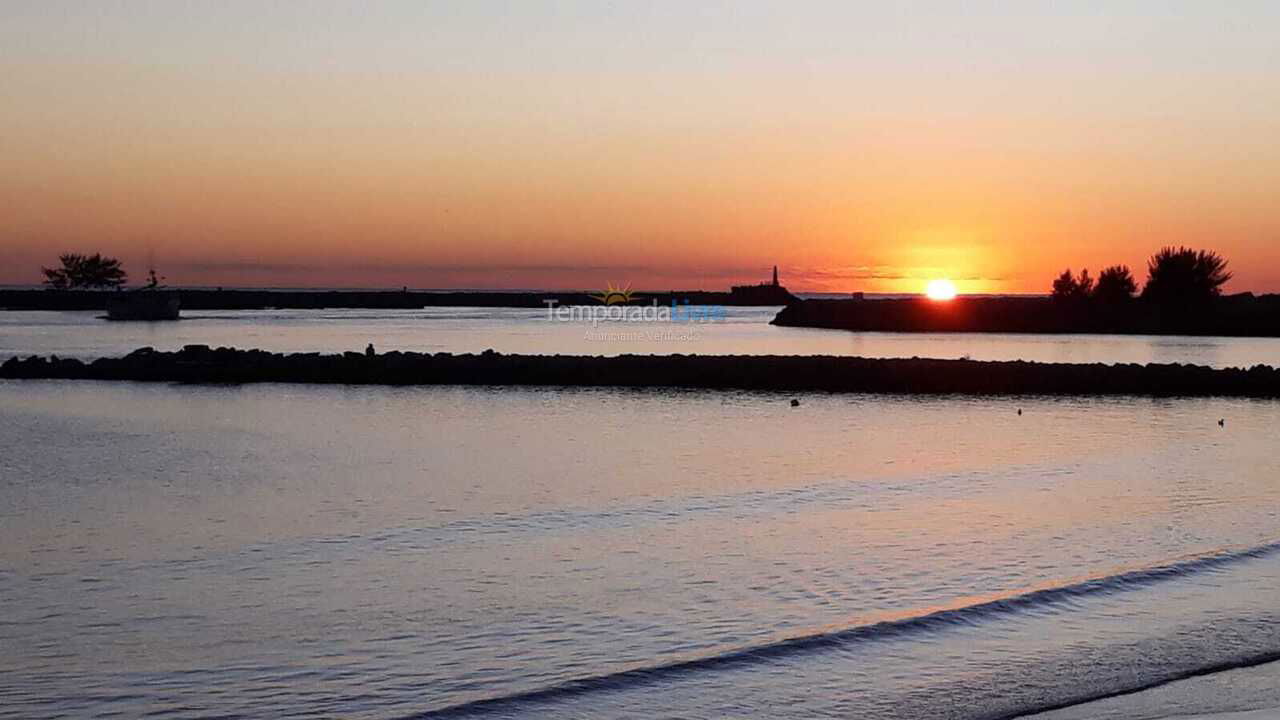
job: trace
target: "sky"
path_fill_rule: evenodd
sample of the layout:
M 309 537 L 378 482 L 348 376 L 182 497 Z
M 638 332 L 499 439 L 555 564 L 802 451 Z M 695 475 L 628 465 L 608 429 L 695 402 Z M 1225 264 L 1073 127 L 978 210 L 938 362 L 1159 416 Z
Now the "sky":
M 786 286 L 799 291 L 919 292 L 930 279 L 951 278 L 962 292 L 1044 292 L 1061 269 L 1126 264 L 1142 279 L 1147 256 L 1165 244 L 1207 247 L 1226 255 L 1236 275 L 1228 291 L 1280 291 L 1280 2 L 665 2 L 429 2 L 80 2 L 6 0 L 0 11 L 0 284 L 36 283 L 60 251 L 101 252 L 119 257 L 139 281 L 152 264 L 171 284 L 286 287 L 551 288 L 721 289 L 733 283 L 765 280 L 776 263 Z

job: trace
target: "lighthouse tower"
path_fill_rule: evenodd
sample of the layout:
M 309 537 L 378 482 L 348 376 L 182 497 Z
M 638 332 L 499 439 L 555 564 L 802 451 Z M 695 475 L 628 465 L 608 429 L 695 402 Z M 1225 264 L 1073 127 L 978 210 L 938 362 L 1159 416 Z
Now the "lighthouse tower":
M 735 286 L 731 286 L 729 304 L 738 305 L 786 305 L 796 300 L 780 283 L 779 278 L 778 268 L 775 264 L 772 269 L 772 281 L 756 284 Z

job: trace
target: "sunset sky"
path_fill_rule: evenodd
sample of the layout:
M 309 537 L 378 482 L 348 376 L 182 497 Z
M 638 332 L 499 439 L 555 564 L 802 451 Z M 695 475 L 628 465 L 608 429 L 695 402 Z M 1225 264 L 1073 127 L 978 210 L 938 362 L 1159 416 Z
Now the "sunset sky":
M 1137 2 L 1052 3 L 648 2 L 27 2 L 8 0 L 0 15 L 0 283 L 32 283 L 61 250 L 114 253 L 139 280 L 151 261 L 171 283 L 187 285 L 577 288 L 722 288 L 733 282 L 764 280 L 775 263 L 792 290 L 919 292 L 931 278 L 950 277 L 962 292 L 1043 292 L 1062 268 L 1127 263 L 1142 277 L 1146 255 L 1165 243 L 1212 247 L 1230 258 L 1236 277 L 1227 290 L 1280 291 L 1280 2 Z

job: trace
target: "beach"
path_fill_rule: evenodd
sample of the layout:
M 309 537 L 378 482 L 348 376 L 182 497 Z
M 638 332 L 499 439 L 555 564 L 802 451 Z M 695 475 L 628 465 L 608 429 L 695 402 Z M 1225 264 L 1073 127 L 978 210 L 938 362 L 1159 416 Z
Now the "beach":
M 0 209 L 0 720 L 1022 720 L 1280 720 L 1280 142 L 1280 2 L 600 2 L 8 0 L 0 3 Z
M 164 712 L 177 716 L 280 714 L 356 717 L 628 717 L 637 707 L 661 715 L 1000 719 L 1051 710 L 1047 719 L 1207 716 L 1276 707 L 1267 660 L 1280 650 L 1280 621 L 1271 605 L 1280 571 L 1272 430 L 1280 420 L 1275 400 L 1220 397 L 910 395 L 665 387 L 208 383 L 27 379 L 0 381 L 4 476 L 0 546 L 6 656 L 0 692 L 9 717 Z M 274 342 L 310 342 L 347 362 L 367 362 L 357 342 L 377 342 L 379 358 L 393 352 L 363 319 L 320 317 L 283 322 Z M 546 319 L 503 320 L 463 311 L 446 319 L 417 318 L 414 333 L 524 342 Z M 166 347 L 198 331 L 260 333 L 275 320 L 180 321 L 153 331 L 159 353 L 193 360 L 218 351 Z M 1267 345 L 1154 345 L 1144 337 L 1098 346 L 1223 352 Z M 712 343 L 758 342 L 752 321 L 713 326 Z M 991 339 L 989 352 L 1071 346 Z M 35 331 L 0 336 L 31 345 Z

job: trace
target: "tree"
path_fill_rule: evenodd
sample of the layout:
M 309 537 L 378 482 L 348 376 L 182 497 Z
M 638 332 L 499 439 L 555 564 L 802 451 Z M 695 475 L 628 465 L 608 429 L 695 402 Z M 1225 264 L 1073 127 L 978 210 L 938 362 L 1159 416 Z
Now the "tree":
M 1094 280 L 1091 278 L 1087 269 L 1082 270 L 1076 281 L 1078 294 L 1082 297 L 1088 297 L 1092 294 L 1094 287 Z
M 1137 290 L 1137 284 L 1128 267 L 1123 265 L 1116 265 L 1104 269 L 1100 274 L 1093 290 L 1092 297 L 1097 300 L 1105 303 L 1114 304 L 1130 300 Z
M 1082 270 L 1078 277 L 1073 274 L 1071 270 L 1067 269 L 1053 282 L 1052 291 L 1052 297 L 1056 300 L 1080 300 L 1088 298 L 1093 290 L 1094 282 L 1087 269 Z
M 102 256 L 99 252 L 89 256 L 77 253 L 65 253 L 58 256 L 62 267 L 54 268 L 41 268 L 45 278 L 44 284 L 58 290 L 85 288 L 101 289 L 121 287 L 127 279 L 127 274 L 123 269 L 119 260 Z
M 1212 251 L 1165 247 L 1151 257 L 1148 263 L 1148 276 L 1142 297 L 1161 303 L 1204 303 L 1221 294 L 1221 287 L 1233 277 L 1226 269 L 1228 261 Z

